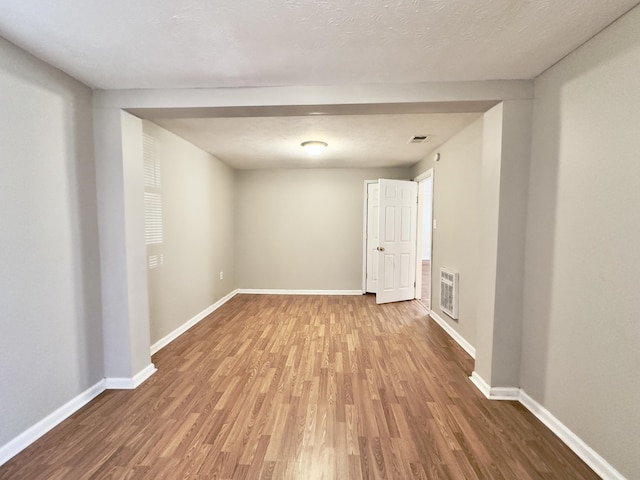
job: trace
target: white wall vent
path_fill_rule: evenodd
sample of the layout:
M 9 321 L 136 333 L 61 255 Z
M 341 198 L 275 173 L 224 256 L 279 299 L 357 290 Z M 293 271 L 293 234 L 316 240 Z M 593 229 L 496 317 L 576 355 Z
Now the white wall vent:
M 415 135 L 417 136 L 413 136 L 408 142 L 409 144 L 414 143 L 422 143 L 426 142 L 429 138 L 429 135 Z
M 449 316 L 454 319 L 458 319 L 458 307 L 459 273 L 445 268 L 440 268 L 440 309 Z

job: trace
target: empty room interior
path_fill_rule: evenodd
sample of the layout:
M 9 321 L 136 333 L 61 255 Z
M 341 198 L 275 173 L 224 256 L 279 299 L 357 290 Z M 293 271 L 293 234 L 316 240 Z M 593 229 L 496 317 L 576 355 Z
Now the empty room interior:
M 0 479 L 210 479 L 322 479 L 373 478 L 640 479 L 640 165 L 640 7 L 636 0 L 545 2 L 435 0 L 239 2 L 57 2 L 5 0 L 0 13 Z

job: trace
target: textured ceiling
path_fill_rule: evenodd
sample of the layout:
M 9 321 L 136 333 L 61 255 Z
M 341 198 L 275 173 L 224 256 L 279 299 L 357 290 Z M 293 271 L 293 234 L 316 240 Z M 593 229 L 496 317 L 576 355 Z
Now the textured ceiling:
M 392 114 L 368 115 L 251 117 L 196 119 L 156 119 L 155 122 L 216 156 L 232 167 L 239 169 L 280 168 L 370 167 L 377 166 L 406 166 L 416 163 L 456 133 L 479 117 L 480 113 L 452 114 Z M 320 157 L 310 157 L 299 144 L 308 140 L 319 140 L 327 142 L 329 146 Z M 428 141 L 421 144 L 408 144 L 409 140 L 416 135 L 429 135 Z
M 234 1 L 210 0 L 0 0 L 0 35 L 95 89 L 201 88 L 263 86 L 340 86 L 534 78 L 637 4 L 638 0 L 251 0 Z M 407 165 L 418 161 L 474 119 L 491 105 L 417 106 L 404 112 L 367 112 L 358 116 L 346 106 L 317 106 L 324 115 L 316 116 L 280 108 L 257 112 L 198 111 L 198 119 L 191 112 L 143 111 L 133 113 L 152 119 L 237 168 L 258 168 Z M 327 140 L 329 147 L 322 157 L 312 160 L 304 156 L 299 143 L 311 139 Z M 433 135 L 426 144 L 406 144 L 411 135 Z
M 1 0 L 0 5 L 0 35 L 91 86 L 103 89 L 271 86 L 280 85 L 332 85 L 533 78 L 639 2 L 635 0 L 317 0 L 245 0 L 239 1 L 185 0 Z

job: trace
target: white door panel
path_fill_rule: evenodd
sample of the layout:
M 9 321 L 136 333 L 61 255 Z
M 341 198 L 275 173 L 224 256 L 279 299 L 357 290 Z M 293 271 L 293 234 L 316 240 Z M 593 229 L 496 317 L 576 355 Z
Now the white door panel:
M 382 257 L 378 265 L 376 300 L 378 304 L 415 298 L 415 291 L 417 219 L 417 186 L 416 182 L 380 179 L 378 183 L 380 192 L 379 199 L 379 229 L 378 256 Z
M 411 276 L 410 261 L 411 259 L 409 254 L 404 253 L 399 255 L 399 287 L 404 289 L 409 287 L 413 282 L 413 278 Z

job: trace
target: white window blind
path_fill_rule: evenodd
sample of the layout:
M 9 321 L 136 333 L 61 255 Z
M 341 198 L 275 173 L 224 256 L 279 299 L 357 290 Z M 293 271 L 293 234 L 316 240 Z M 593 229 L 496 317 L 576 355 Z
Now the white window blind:
M 158 193 L 144 192 L 145 224 L 145 236 L 147 245 L 163 243 L 162 203 L 162 199 L 161 194 Z
M 156 158 L 155 151 L 155 140 L 151 135 L 144 134 L 143 142 L 144 162 L 144 184 L 145 188 L 160 189 L 161 187 L 161 176 L 160 165 Z
M 147 247 L 148 264 L 148 268 L 152 269 L 160 267 L 163 263 L 163 253 L 158 251 L 158 247 L 163 243 L 163 207 L 161 185 L 161 168 L 155 152 L 155 138 L 144 133 L 143 142 L 144 170 L 144 204 L 145 226 L 145 239 Z
M 151 269 L 157 268 L 163 264 L 163 254 L 158 254 L 160 255 L 149 255 L 148 258 L 148 268 Z

